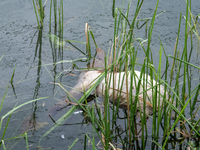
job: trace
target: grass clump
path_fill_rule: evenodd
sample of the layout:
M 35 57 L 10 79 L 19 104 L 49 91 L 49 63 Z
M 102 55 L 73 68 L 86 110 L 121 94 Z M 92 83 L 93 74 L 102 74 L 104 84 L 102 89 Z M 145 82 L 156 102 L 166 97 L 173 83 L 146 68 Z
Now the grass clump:
M 114 29 L 113 44 L 109 52 L 110 54 L 105 56 L 105 68 L 102 74 L 95 81 L 92 87 L 88 90 L 85 93 L 80 100 L 73 99 L 84 111 L 90 119 L 93 126 L 93 136 L 92 140 L 87 134 L 85 137 L 85 142 L 87 138 L 92 143 L 93 149 L 96 149 L 94 135 L 97 134 L 104 149 L 114 148 L 133 149 L 137 145 L 142 149 L 146 149 L 146 142 L 152 141 L 152 149 L 158 147 L 162 149 L 175 148 L 174 144 L 168 145 L 170 140 L 176 141 L 178 139 L 180 143 L 185 142 L 185 138 L 189 140 L 188 145 L 198 145 L 200 133 L 199 132 L 199 122 L 200 120 L 197 114 L 199 107 L 195 109 L 195 106 L 198 102 L 200 83 L 196 85 L 196 88 L 191 89 L 191 81 L 189 73 L 189 66 L 199 69 L 199 67 L 194 65 L 189 62 L 187 45 L 188 41 L 188 23 L 190 34 L 195 34 L 199 39 L 197 32 L 197 22 L 193 21 L 193 28 L 191 28 L 192 18 L 190 7 L 187 3 L 185 22 L 185 37 L 184 48 L 182 52 L 178 51 L 178 46 L 182 13 L 180 13 L 180 18 L 178 28 L 177 40 L 175 45 L 174 56 L 167 55 L 160 40 L 159 61 L 158 68 L 155 68 L 153 60 L 153 54 L 151 50 L 151 39 L 153 31 L 155 19 L 158 17 L 157 12 L 159 1 L 158 0 L 154 12 L 153 16 L 146 21 L 147 39 L 135 38 L 134 33 L 134 28 L 138 23 L 137 18 L 143 3 L 143 1 L 138 1 L 136 7 L 133 20 L 130 21 L 129 14 L 130 2 L 128 6 L 127 12 L 123 13 L 121 8 L 113 9 L 113 16 L 115 20 Z M 112 89 L 114 94 L 116 91 L 118 95 L 122 94 L 120 86 L 115 89 L 115 82 L 111 85 L 111 81 L 120 82 L 115 80 L 114 72 L 118 72 L 122 76 L 124 71 L 124 84 L 128 85 L 128 76 L 130 75 L 131 78 L 130 87 L 127 86 L 126 92 L 127 96 L 127 105 L 123 127 L 123 131 L 119 131 L 117 123 L 119 119 L 119 103 L 117 103 L 110 105 L 109 99 L 110 99 L 109 91 Z M 105 93 L 102 97 L 104 106 L 103 109 L 97 104 L 92 106 L 88 105 L 85 107 L 81 104 L 87 96 L 91 94 L 93 91 L 104 78 L 105 80 Z M 152 87 L 152 103 L 149 104 L 146 95 L 147 90 L 140 93 L 140 85 L 143 85 L 142 89 L 147 89 L 148 77 L 149 76 L 152 84 L 154 79 L 157 81 L 156 85 Z M 86 38 L 87 42 L 86 46 L 88 59 L 91 59 L 90 36 L 92 37 L 96 47 L 98 47 L 95 41 L 93 33 L 89 29 L 87 23 L 86 28 Z M 55 123 L 61 124 L 61 122 L 66 121 L 77 107 L 76 105 Z M 137 55 L 140 48 L 144 51 L 145 57 L 142 64 L 137 63 Z M 163 62 L 162 59 L 163 55 L 165 58 L 165 62 L 166 71 L 162 76 L 161 72 L 163 69 L 161 67 Z M 132 83 L 138 79 L 139 81 L 134 93 L 128 91 L 134 91 L 132 88 Z M 148 106 L 152 106 L 152 115 L 146 114 L 144 113 Z M 144 104 L 139 111 L 137 105 L 139 105 L 141 100 L 139 96 L 141 94 L 144 96 L 142 100 Z M 141 76 L 136 76 L 134 72 L 135 68 L 140 68 Z M 164 91 L 162 97 L 156 93 L 161 93 L 161 87 L 164 86 Z M 190 107 L 189 115 L 190 113 L 191 119 L 186 119 L 189 117 L 185 110 Z M 43 137 L 50 133 L 57 125 L 53 126 Z M 137 114 L 139 114 L 139 125 L 138 123 Z M 149 129 L 149 122 L 151 125 L 151 132 Z M 180 75 L 182 75 L 182 81 L 180 81 Z M 139 45 L 135 46 L 136 41 Z M 112 60 L 111 64 L 108 60 Z M 171 70 L 169 74 L 167 70 Z M 113 85 L 113 89 L 109 86 Z M 137 131 L 140 127 L 141 131 Z M 191 43 L 193 40 L 191 37 Z M 140 144 L 137 144 L 138 140 Z
M 159 62 L 154 62 L 153 55 L 151 48 L 151 42 L 155 19 L 164 12 L 158 14 L 157 10 L 159 2 L 158 0 L 152 17 L 145 19 L 145 23 L 140 28 L 146 25 L 145 31 L 147 35 L 147 39 L 138 38 L 133 34 L 140 21 L 144 21 L 144 19 L 137 19 L 142 7 L 144 1 L 137 0 L 134 17 L 130 17 L 129 11 L 131 3 L 129 3 L 125 13 L 122 8 L 115 8 L 115 1 L 113 1 L 113 8 L 114 28 L 113 43 L 110 47 L 108 53 L 104 56 L 103 69 L 99 70 L 101 73 L 92 82 L 90 88 L 82 90 L 83 94 L 81 98 L 77 99 L 72 95 L 71 100 L 76 102 L 69 111 L 56 121 L 54 125 L 40 138 L 39 143 L 57 127 L 70 118 L 75 111 L 80 107 L 83 111 L 85 116 L 93 126 L 92 134 L 85 134 L 84 149 L 87 149 L 86 140 L 90 141 L 94 150 L 100 147 L 106 149 L 146 149 L 149 141 L 151 142 L 151 148 L 171 149 L 176 147 L 176 140 L 184 149 L 184 141 L 190 148 L 194 148 L 199 145 L 200 133 L 200 119 L 198 113 L 200 107 L 196 107 L 199 102 L 199 98 L 200 82 L 193 87 L 189 72 L 191 67 L 200 71 L 200 67 L 190 63 L 191 53 L 188 49 L 188 41 L 193 49 L 193 34 L 196 38 L 198 44 L 200 40 L 198 32 L 199 25 L 197 19 L 200 16 L 193 16 L 191 12 L 191 1 L 186 1 L 185 27 L 184 46 L 183 51 L 178 50 L 179 40 L 179 35 L 181 31 L 182 13 L 180 13 L 177 36 L 175 43 L 174 54 L 173 56 L 166 54 L 161 40 L 160 42 L 159 57 Z M 98 48 L 94 35 L 87 23 L 85 28 L 86 42 L 67 40 L 63 41 L 63 0 L 60 1 L 60 7 L 57 6 L 57 1 L 51 0 L 50 5 L 49 34 L 49 40 L 51 44 L 56 43 L 62 51 L 66 41 L 87 57 L 88 65 L 93 58 L 91 50 L 91 43 L 94 42 L 96 48 Z M 18 109 L 27 104 L 41 99 L 35 99 L 31 101 L 15 107 L 1 118 L 0 130 L 1 130 L 3 120 L 8 117 L 1 141 L 4 149 L 6 149 L 5 141 L 22 137 L 26 139 L 27 150 L 28 148 L 28 137 L 27 132 L 21 135 L 13 137 L 9 139 L 4 139 L 11 115 Z M 38 29 L 43 27 L 44 10 L 44 6 L 40 0 L 33 1 L 33 4 L 38 25 Z M 88 104 L 86 100 L 102 81 L 106 84 L 102 90 L 101 98 L 103 101 L 103 108 L 99 102 L 96 94 L 95 96 L 96 103 Z M 120 109 L 120 97 L 124 94 L 122 91 L 122 85 L 126 85 L 126 100 L 123 102 L 127 105 L 125 109 Z M 75 46 L 74 42 L 86 44 L 86 52 L 82 51 Z M 139 50 L 143 50 L 145 58 L 139 64 L 137 60 Z M 51 34 L 51 19 L 52 9 L 54 12 L 54 34 Z M 7 87 L 0 106 L 1 111 L 8 87 Z M 150 103 L 147 94 L 150 90 L 152 97 Z M 86 71 L 98 70 L 100 68 L 87 68 Z M 78 142 L 78 137 L 69 148 L 70 149 Z M 151 108 L 152 114 L 145 113 L 148 108 Z M 119 77 L 122 81 L 116 79 L 115 73 L 118 73 Z M 64 63 L 64 61 L 57 62 L 53 60 L 55 65 L 59 63 Z M 166 70 L 162 75 L 163 67 L 163 62 Z M 10 82 L 12 83 L 14 76 L 15 68 Z M 140 70 L 140 75 L 136 75 L 136 70 Z M 133 89 L 135 81 L 138 81 L 135 89 Z M 110 99 L 116 100 L 112 105 Z M 57 47 L 52 47 L 54 53 Z M 70 95 L 70 92 L 66 90 L 66 94 Z M 109 92 L 115 93 L 111 97 Z M 63 88 L 62 83 L 57 83 Z M 75 61 L 65 61 L 73 62 L 76 67 Z M 185 110 L 189 108 L 189 113 Z M 165 62 L 162 61 L 165 56 Z M 41 62 L 37 66 L 41 66 Z M 155 79 L 157 82 L 153 84 Z M 147 85 L 151 85 L 150 89 Z M 141 88 L 144 89 L 141 93 Z M 117 84 L 121 82 L 124 84 Z

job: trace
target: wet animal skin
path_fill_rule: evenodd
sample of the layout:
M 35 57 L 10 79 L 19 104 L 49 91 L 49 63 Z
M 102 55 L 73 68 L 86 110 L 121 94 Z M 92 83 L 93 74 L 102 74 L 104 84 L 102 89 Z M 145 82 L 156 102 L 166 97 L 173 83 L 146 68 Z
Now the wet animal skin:
M 131 73 L 129 70 L 127 77 L 128 84 L 127 86 L 126 83 L 126 76 L 125 72 L 114 72 L 114 81 L 112 77 L 110 81 L 110 86 L 108 91 L 109 93 L 109 100 L 110 102 L 115 104 L 119 103 L 119 107 L 125 109 L 127 108 L 127 92 L 126 87 L 128 86 L 128 93 L 132 92 L 133 98 L 132 96 L 133 104 L 134 104 L 136 93 L 136 88 L 138 85 L 139 80 L 141 72 L 136 70 L 135 69 L 133 73 L 135 77 L 131 81 Z M 165 91 L 163 86 L 158 84 L 154 79 L 152 83 L 151 82 L 150 76 L 147 76 L 147 83 L 143 85 L 143 79 L 141 79 L 141 83 L 139 93 L 142 93 L 138 95 L 139 100 L 137 104 L 137 108 L 143 110 L 144 101 L 143 92 L 144 91 L 143 87 L 147 87 L 147 90 L 144 95 L 146 95 L 146 104 L 145 102 L 146 108 L 145 113 L 147 114 L 151 114 L 152 110 L 153 103 L 152 101 L 153 97 L 152 93 L 153 94 L 152 90 L 155 91 L 155 87 L 157 83 L 157 89 L 161 88 L 160 89 L 160 90 L 157 94 L 157 106 L 159 100 L 161 105 L 164 99 L 169 100 L 168 99 L 168 94 L 166 93 L 166 97 L 164 98 L 164 91 Z M 72 89 L 69 93 L 75 98 L 78 100 L 83 96 L 83 91 L 87 91 L 95 82 L 96 78 L 100 75 L 103 70 L 104 69 L 100 70 L 94 70 L 86 71 L 82 72 L 79 76 L 78 82 Z M 104 59 L 105 55 L 104 51 L 99 48 L 97 48 L 97 59 L 92 61 L 93 67 L 96 68 L 101 67 L 105 67 L 104 64 Z M 104 78 L 98 85 L 94 91 L 90 94 L 94 94 L 97 96 L 104 96 L 105 94 L 105 88 L 106 83 Z M 63 102 L 58 102 L 51 110 L 55 111 L 59 111 L 67 105 L 67 103 Z M 107 75 L 107 79 L 109 79 L 110 75 L 113 76 L 113 73 L 108 73 Z M 130 87 L 132 81 L 132 91 L 130 91 Z M 67 102 L 68 101 L 68 97 L 66 97 Z M 144 75 L 144 78 L 146 78 L 146 75 Z M 113 90 L 113 86 L 114 88 L 114 93 Z M 152 88 L 154 85 L 154 89 Z

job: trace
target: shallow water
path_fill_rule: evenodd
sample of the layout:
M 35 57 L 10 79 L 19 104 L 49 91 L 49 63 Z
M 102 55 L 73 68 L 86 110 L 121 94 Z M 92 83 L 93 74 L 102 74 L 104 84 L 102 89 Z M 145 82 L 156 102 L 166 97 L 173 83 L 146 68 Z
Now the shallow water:
M 7 85 L 9 85 L 8 91 L 4 102 L 2 111 L 0 113 L 1 117 L 15 106 L 34 99 L 48 96 L 48 98 L 27 105 L 23 107 L 16 112 L 12 116 L 4 139 L 18 135 L 32 127 L 36 127 L 32 131 L 28 132 L 29 138 L 30 149 L 35 149 L 38 145 L 38 140 L 53 124 L 47 113 L 51 107 L 65 96 L 64 91 L 58 86 L 51 83 L 55 81 L 55 76 L 64 70 L 72 67 L 72 63 L 68 63 L 58 64 L 55 68 L 53 63 L 63 60 L 71 60 L 86 57 L 78 51 L 74 49 L 70 50 L 67 44 L 63 51 L 53 46 L 47 35 L 49 31 L 49 14 L 50 2 L 48 1 L 45 9 L 44 28 L 40 33 L 37 28 L 37 24 L 32 1 L 18 0 L 9 0 L 11 1 L 1 0 L 0 5 L 0 58 L 3 56 L 0 62 L 0 74 L 1 78 L 0 83 L 0 100 L 2 100 Z M 93 1 L 86 0 L 81 3 L 77 0 L 69 2 L 64 2 L 64 39 L 81 41 L 85 42 L 85 23 L 89 23 L 90 28 L 93 32 L 98 46 L 106 51 L 109 49 L 109 45 L 113 38 L 113 31 L 114 21 L 111 10 L 112 6 L 112 1 L 105 0 L 101 1 L 97 0 Z M 160 38 L 167 54 L 173 56 L 178 27 L 180 12 L 185 12 L 186 6 L 184 1 L 171 1 L 160 1 L 157 13 L 159 13 L 166 9 L 166 12 L 156 18 L 152 38 L 151 48 L 154 55 L 154 64 L 156 69 L 159 61 Z M 40 144 L 43 148 L 62 149 L 67 148 L 78 138 L 80 139 L 74 146 L 74 150 L 83 146 L 85 134 L 93 135 L 92 124 L 80 125 L 84 117 L 80 114 L 72 116 L 65 126 L 57 129 L 44 138 Z M 144 2 L 138 19 L 147 18 L 152 16 L 156 3 L 149 2 Z M 77 77 L 63 74 L 59 77 L 59 81 L 64 85 L 71 86 L 75 85 L 80 71 L 73 72 Z M 20 140 L 16 140 L 6 143 L 7 149 L 25 149 L 26 147 L 24 138 Z M 191 67 L 192 89 L 200 82 L 198 70 Z M 178 49 L 182 52 L 184 40 L 184 26 L 185 22 L 182 18 L 180 38 Z M 194 48 L 191 57 L 191 63 L 199 67 L 200 63 L 196 48 Z M 197 1 L 192 3 L 192 12 L 195 17 L 199 13 L 200 5 Z M 134 31 L 136 37 L 146 38 L 145 33 L 145 27 Z M 141 49 L 138 53 L 138 62 L 142 63 L 145 55 Z M 135 1 L 132 1 L 130 17 L 134 15 Z M 16 68 L 12 86 L 9 82 L 16 64 Z M 75 45 L 85 52 L 85 45 L 75 43 Z M 77 62 L 78 67 L 86 67 L 86 62 Z M 58 113 L 57 118 L 69 109 L 65 109 Z M 6 123 L 7 117 L 3 122 L 3 127 L 0 131 L 1 135 Z M 165 72 L 165 60 L 163 56 L 163 68 L 162 72 Z M 51 34 L 55 34 L 54 26 L 52 25 L 51 30 Z M 95 47 L 92 43 L 92 53 L 95 54 Z M 117 2 L 116 7 L 121 7 L 121 3 Z M 37 46 L 37 41 L 41 41 L 41 44 Z M 22 122 L 26 126 L 21 126 Z M 125 9 L 127 4 L 125 2 Z

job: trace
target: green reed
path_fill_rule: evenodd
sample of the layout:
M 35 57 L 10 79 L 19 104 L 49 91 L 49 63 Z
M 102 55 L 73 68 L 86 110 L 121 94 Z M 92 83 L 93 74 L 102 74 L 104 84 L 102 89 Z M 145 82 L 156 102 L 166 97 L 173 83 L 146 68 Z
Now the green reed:
M 41 28 L 43 28 L 43 24 L 44 14 L 44 8 L 47 1 L 47 0 L 45 2 L 43 6 L 42 0 L 32 0 L 34 8 L 36 18 L 39 30 Z
M 157 11 L 159 0 L 157 0 L 153 16 L 151 18 L 147 18 L 145 23 L 148 36 L 147 39 L 135 38 L 134 33 L 135 28 L 138 24 L 137 18 L 142 7 L 143 1 L 138 0 L 135 10 L 134 17 L 130 21 L 129 16 L 130 2 L 127 7 L 127 11 L 123 13 L 123 3 L 121 8 L 114 8 L 115 4 L 113 3 L 114 30 L 113 43 L 110 50 L 110 55 L 105 56 L 105 70 L 97 79 L 93 81 L 94 85 L 89 90 L 85 92 L 81 99 L 77 100 L 73 98 L 79 106 L 74 106 L 55 123 L 43 136 L 40 141 L 60 124 L 68 119 L 77 108 L 82 108 L 89 118 L 93 126 L 93 135 L 92 140 L 86 133 L 85 138 L 85 142 L 87 138 L 92 144 L 93 149 L 96 149 L 95 140 L 94 136 L 97 134 L 100 141 L 104 149 L 117 148 L 119 143 L 113 143 L 114 136 L 120 143 L 124 149 L 132 149 L 136 140 L 140 139 L 141 146 L 144 150 L 147 139 L 152 141 L 152 149 L 155 148 L 167 149 L 170 136 L 173 134 L 175 138 L 183 138 L 182 134 L 178 135 L 178 130 L 187 132 L 184 126 L 186 125 L 190 127 L 189 136 L 194 136 L 194 138 L 199 138 L 199 125 L 200 119 L 195 119 L 199 108 L 195 109 L 196 102 L 199 96 L 200 84 L 199 84 L 193 89 L 191 89 L 191 79 L 189 73 L 189 66 L 195 67 L 196 69 L 200 69 L 200 68 L 194 65 L 189 62 L 191 52 L 188 56 L 188 29 L 191 36 L 194 33 L 199 40 L 198 27 L 198 23 L 191 14 L 191 1 L 187 1 L 185 21 L 185 39 L 183 53 L 178 49 L 179 39 L 179 35 L 181 31 L 182 13 L 180 15 L 177 38 L 175 42 L 174 56 L 167 55 L 160 40 L 159 59 L 158 68 L 155 68 L 153 60 L 153 53 L 151 50 L 151 40 L 155 19 L 160 15 L 157 15 Z M 121 77 L 124 71 L 123 82 L 127 84 L 127 78 L 130 73 L 131 79 L 131 84 L 137 79 L 140 80 L 136 88 L 136 92 L 135 97 L 132 92 L 127 93 L 127 110 L 125 114 L 127 118 L 124 123 L 125 128 L 124 137 L 128 140 L 125 140 L 114 132 L 116 125 L 119 107 L 119 102 L 115 105 L 110 105 L 109 98 L 110 82 L 111 80 L 115 81 L 114 71 L 119 72 Z M 90 94 L 105 77 L 105 95 L 103 96 L 104 104 L 104 108 L 102 113 L 99 105 L 91 106 L 87 105 L 84 107 L 81 105 Z M 155 86 L 152 86 L 153 103 L 152 104 L 153 116 L 148 116 L 144 113 L 147 105 L 143 105 L 143 108 L 138 110 L 137 105 L 139 105 L 139 95 L 143 93 L 143 103 L 147 104 L 146 96 L 147 88 L 147 74 L 151 79 L 151 83 L 154 78 L 157 82 Z M 89 60 L 92 58 L 91 53 L 91 37 L 96 47 L 98 47 L 93 34 L 86 23 L 85 33 L 86 35 L 86 53 L 83 52 Z M 57 37 L 63 37 L 63 8 L 61 3 L 61 7 L 58 9 L 59 15 L 59 31 L 62 31 L 62 35 Z M 145 57 L 142 64 L 137 64 L 137 55 L 140 48 L 144 51 Z M 136 134 L 138 125 L 135 117 L 138 112 L 141 118 L 140 123 L 141 130 L 140 138 Z M 164 87 L 163 103 L 160 106 L 160 100 L 161 98 L 159 94 L 161 85 L 165 86 Z M 54 16 L 55 28 L 57 21 L 57 4 L 54 0 Z M 147 131 L 147 117 L 152 120 L 152 131 Z M 191 121 L 188 120 L 185 110 L 190 105 L 190 111 Z M 115 84 L 113 84 L 113 93 L 116 92 L 120 96 L 121 87 L 117 87 L 117 91 L 115 91 Z M 139 77 L 134 73 L 135 68 L 140 68 L 141 74 Z M 165 72 L 163 76 L 161 74 L 162 69 L 161 67 L 162 63 L 165 63 Z M 167 93 L 170 93 L 170 103 L 166 98 Z M 160 131 L 163 130 L 163 141 L 160 137 Z M 110 64 L 108 59 L 111 54 L 112 58 L 112 63 Z M 142 86 L 145 90 L 140 94 L 140 86 Z M 75 41 L 65 40 L 77 48 L 71 43 Z M 190 41 L 192 49 L 193 42 L 191 37 Z M 166 62 L 161 61 L 164 55 Z M 183 78 L 180 82 L 180 75 L 183 74 Z M 175 120 L 171 117 L 174 112 Z M 132 84 L 129 90 L 132 91 Z M 172 64 L 168 63 L 173 60 Z M 169 69 L 171 73 L 167 73 Z M 171 84 L 175 81 L 174 85 Z M 163 129 L 161 128 L 164 123 Z M 128 86 L 126 90 L 128 92 Z
M 50 9 L 49 24 L 49 35 L 51 32 L 51 27 L 53 24 L 54 28 L 54 35 L 58 35 L 60 39 L 64 38 L 63 37 L 63 33 L 64 27 L 63 28 L 64 22 L 63 6 L 63 0 L 61 0 L 58 2 L 57 0 L 51 0 L 50 5 Z M 54 19 L 52 23 L 52 10 L 53 12 L 53 17 Z M 57 33 L 58 30 L 58 34 Z M 58 4 L 59 3 L 59 6 Z
M 1 115 L 0 126 L 0 131 L 3 131 L 0 144 L 0 148 L 2 144 L 3 145 L 3 149 L 6 150 L 6 142 L 9 141 L 13 140 L 14 139 L 23 138 L 23 136 L 26 140 L 27 149 L 29 149 L 28 146 L 28 140 L 27 135 L 26 133 L 15 136 L 5 139 L 5 137 L 8 127 L 10 121 L 11 115 L 17 111 L 18 110 L 25 105 L 26 105 L 33 102 L 47 98 L 48 97 L 43 97 L 41 98 L 35 99 L 22 104 L 18 106 L 17 105 L 12 109 L 5 114 L 4 113 L 2 117 Z M 4 95 L 1 101 L 0 109 L 0 113 L 1 112 L 3 108 L 3 104 L 5 99 L 7 95 L 8 87 L 9 89 L 9 84 L 8 84 L 5 91 Z M 12 84 L 15 72 L 16 67 L 15 65 L 13 72 L 10 82 L 12 86 Z M 6 125 L 5 124 L 4 129 L 2 130 L 3 121 L 6 120 L 7 118 Z
M 3 148 L 6 149 L 4 142 L 4 139 L 8 126 L 11 116 L 11 114 L 10 114 L 7 120 L 3 133 L 1 139 L 0 146 L 1 148 L 1 144 L 3 144 Z M 1 101 L 0 109 L 0 113 L 1 112 L 5 98 L 6 98 L 7 90 L 8 92 L 9 85 L 7 85 L 4 95 Z M 11 78 L 10 82 L 12 82 L 14 75 L 16 66 L 15 66 L 12 77 Z M 1 132 L 2 122 L 1 120 L 0 126 L 0 130 Z M 1 62 L 1 60 L 3 57 L 3 55 L 0 60 Z
M 64 22 L 64 20 L 63 16 L 64 18 L 63 9 L 63 0 L 60 0 L 60 4 L 59 13 L 59 28 L 60 36 L 63 40 L 63 31 L 64 27 L 63 29 Z
M 144 61 L 143 65 L 142 65 L 144 69 L 140 69 L 144 76 L 150 74 L 152 80 L 155 75 L 155 79 L 160 82 L 164 82 L 165 94 L 167 93 L 167 86 L 171 90 L 173 94 L 171 98 L 173 103 L 177 106 L 175 108 L 172 103 L 170 104 L 165 102 L 165 106 L 169 105 L 169 107 L 164 107 L 164 111 L 162 113 L 162 108 L 158 108 L 158 114 L 155 106 L 157 105 L 153 106 L 153 111 L 152 136 L 155 143 L 159 137 L 159 128 L 161 123 L 163 119 L 162 116 L 164 116 L 164 125 L 165 123 L 164 131 L 167 135 L 164 142 L 163 149 L 169 136 L 174 128 L 182 117 L 182 121 L 186 121 L 195 133 L 195 134 L 199 135 L 197 128 L 197 122 L 194 127 L 185 117 L 185 113 L 184 111 L 188 104 L 194 96 L 194 101 L 192 106 L 193 110 L 198 96 L 199 85 L 193 90 L 190 89 L 190 82 L 188 67 L 187 40 L 188 35 L 186 31 L 187 31 L 187 27 L 185 27 L 185 44 L 181 59 L 176 61 L 178 57 L 180 52 L 177 52 L 178 41 L 179 37 L 180 29 L 181 17 L 180 13 L 180 19 L 179 23 L 177 40 L 175 48 L 174 56 L 176 57 L 173 61 L 173 65 L 171 69 L 170 80 L 170 86 L 167 82 L 167 77 L 168 75 L 166 70 L 165 76 L 165 80 L 161 80 L 161 63 L 162 51 L 166 51 L 160 49 L 160 60 L 158 68 L 156 73 L 154 67 L 152 68 L 153 64 L 152 53 L 150 48 L 151 40 L 151 36 L 153 29 L 154 22 L 156 15 L 156 11 L 159 1 L 157 1 L 157 5 L 153 16 L 150 25 L 148 35 L 148 42 L 147 49 L 143 51 L 146 53 L 146 58 Z M 117 35 L 120 24 L 121 26 L 121 35 L 119 35 L 118 42 L 125 43 L 122 47 L 122 52 L 123 50 L 127 51 L 134 48 L 130 46 L 134 40 L 133 41 L 130 39 L 134 38 L 131 31 L 127 35 L 123 29 L 129 24 L 127 20 L 128 13 L 125 15 L 119 10 L 120 13 L 119 17 L 119 21 L 117 23 L 117 11 L 115 11 L 114 41 L 113 52 L 113 60 L 118 60 L 115 58 L 120 50 L 119 51 L 120 47 L 116 46 L 116 40 Z M 142 138 L 143 148 L 145 143 L 144 139 L 148 134 L 146 126 L 146 121 L 145 114 L 141 115 L 142 131 Z M 172 81 L 174 64 L 175 62 L 178 66 L 178 71 L 176 75 L 176 79 L 175 88 L 172 90 L 171 85 Z M 179 96 L 180 92 L 179 79 L 179 75 L 181 70 L 181 66 L 183 66 L 183 76 L 182 95 L 181 102 Z M 129 138 L 129 143 L 131 144 L 132 133 L 134 132 L 130 132 L 130 128 L 130 127 L 134 125 L 130 123 L 130 120 L 135 120 L 129 116 L 129 112 L 127 112 L 129 117 L 127 118 L 128 128 L 129 132 L 127 133 Z M 177 117 L 176 121 L 173 124 L 170 128 L 171 117 L 168 115 L 172 113 L 172 110 L 174 110 Z M 122 68 L 122 65 L 128 66 L 127 64 L 127 57 L 124 57 L 123 62 L 118 68 Z M 166 62 L 166 69 L 169 64 L 168 57 L 165 52 Z M 112 70 L 115 70 L 118 63 L 112 65 Z M 156 104 L 157 94 L 155 94 L 154 100 L 154 104 Z M 177 110 L 179 103 L 181 107 L 181 111 Z M 130 64 L 134 67 L 135 62 L 128 62 Z M 120 15 L 123 16 L 124 20 L 125 21 L 121 21 Z M 106 98 L 105 94 L 105 107 L 107 108 Z M 186 97 L 186 87 L 189 93 Z M 134 105 L 129 105 L 134 111 L 135 109 L 131 107 L 135 106 Z M 186 104 L 185 101 L 187 97 L 189 98 Z M 127 21 L 126 25 L 121 23 L 121 22 L 126 22 Z M 159 89 L 156 89 L 155 92 L 159 92 Z M 144 84 L 148 80 L 143 80 Z M 138 101 L 136 96 L 135 103 Z M 144 104 L 143 113 L 145 109 L 145 105 Z M 107 110 L 105 110 L 105 114 L 107 115 Z M 186 18 L 186 24 L 188 21 L 187 17 Z M 116 55 L 116 47 L 118 50 Z M 135 27 L 134 26 L 133 22 L 131 26 Z M 128 46 L 128 42 L 125 41 L 130 41 Z M 134 127 L 131 130 L 134 131 Z M 107 134 L 107 140 L 109 137 Z M 127 67 L 125 67 L 126 72 Z M 118 70 L 119 72 L 123 70 Z M 174 100 L 175 97 L 176 103 Z M 139 8 L 135 10 L 139 10 Z M 104 73 L 107 74 L 107 72 Z M 144 101 L 145 104 L 145 98 Z M 115 108 L 115 106 L 112 107 Z M 115 114 L 112 115 L 115 116 Z M 107 121 L 110 122 L 110 120 Z M 137 91 L 136 94 L 137 96 Z

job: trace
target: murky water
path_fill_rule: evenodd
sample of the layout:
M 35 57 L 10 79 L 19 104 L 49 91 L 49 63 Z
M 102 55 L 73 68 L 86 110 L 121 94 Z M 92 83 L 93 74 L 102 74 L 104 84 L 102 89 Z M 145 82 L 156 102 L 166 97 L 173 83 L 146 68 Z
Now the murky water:
M 47 114 L 48 110 L 56 103 L 64 97 L 65 93 L 59 86 L 51 83 L 55 81 L 58 82 L 55 77 L 59 73 L 72 67 L 72 63 L 68 63 L 58 64 L 55 68 L 53 64 L 61 60 L 71 60 L 86 57 L 77 50 L 69 48 L 67 44 L 63 51 L 54 47 L 48 37 L 49 29 L 49 14 L 50 2 L 48 1 L 45 8 L 44 28 L 40 33 L 37 26 L 33 5 L 31 0 L 27 1 L 23 0 L 1 0 L 0 5 L 0 58 L 3 56 L 0 62 L 0 101 L 3 97 L 8 84 L 9 86 L 0 116 L 1 117 L 15 106 L 40 97 L 49 97 L 42 100 L 27 105 L 19 109 L 16 113 L 12 114 L 7 131 L 5 135 L 4 139 L 19 135 L 29 129 L 35 128 L 28 132 L 30 149 L 35 149 L 38 145 L 38 139 L 54 124 Z M 90 29 L 92 30 L 99 47 L 107 51 L 113 38 L 113 32 L 114 20 L 112 17 L 112 1 L 105 0 L 101 1 L 97 0 L 92 1 L 86 0 L 83 2 L 76 0 L 64 2 L 64 39 L 81 41 L 85 42 L 85 23 L 89 23 Z M 160 38 L 167 54 L 168 55 L 173 55 L 177 34 L 180 12 L 185 12 L 186 6 L 185 1 L 171 1 L 162 1 L 159 3 L 158 14 L 166 9 L 166 12 L 156 18 L 152 39 L 151 49 L 154 55 L 154 65 L 157 67 L 159 60 Z M 52 132 L 42 140 L 40 144 L 42 148 L 57 149 L 66 149 L 78 138 L 78 142 L 74 145 L 73 149 L 79 149 L 83 147 L 85 134 L 92 135 L 93 132 L 91 124 L 80 125 L 84 117 L 80 114 L 71 117 L 64 127 L 58 128 Z M 157 3 L 148 1 L 143 4 L 139 17 L 139 19 L 151 17 Z M 79 72 L 73 72 L 77 77 L 63 74 L 59 77 L 59 81 L 64 85 L 72 87 L 76 82 Z M 7 149 L 27 149 L 24 138 L 17 140 L 12 140 L 6 143 Z M 184 46 L 184 28 L 185 20 L 182 18 L 179 46 L 181 52 Z M 196 48 L 192 51 L 191 59 L 191 63 L 199 67 L 200 63 Z M 193 70 L 191 76 L 194 80 L 191 85 L 195 87 L 200 81 L 198 72 L 194 68 L 190 68 Z M 192 3 L 192 12 L 195 17 L 199 13 L 200 5 L 197 1 Z M 146 38 L 145 33 L 145 27 L 134 31 L 136 37 Z M 133 16 L 136 4 L 133 0 L 131 7 L 130 16 Z M 142 62 L 145 57 L 142 51 L 138 56 L 138 62 Z M 85 52 L 85 45 L 76 43 L 74 44 Z M 86 67 L 86 62 L 77 62 L 78 67 Z M 15 65 L 16 68 L 12 85 L 10 82 Z M 61 111 L 54 119 L 59 118 L 67 109 Z M 6 123 L 7 117 L 3 122 L 3 127 L 0 132 L 1 136 Z M 56 34 L 52 24 L 51 33 Z M 117 2 L 116 7 L 121 7 L 121 2 Z M 163 72 L 165 69 L 165 60 L 163 59 Z M 95 54 L 95 47 L 93 43 L 92 49 Z M 124 9 L 128 5 L 126 1 Z

